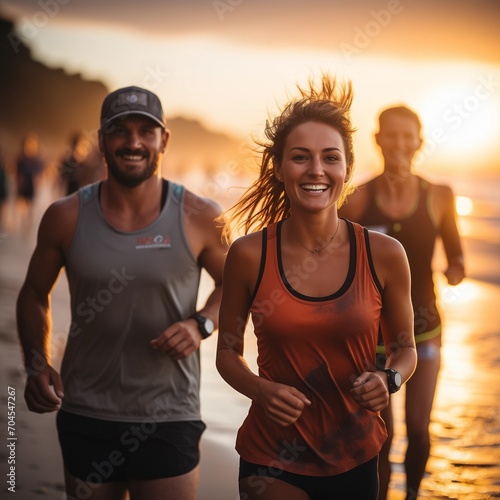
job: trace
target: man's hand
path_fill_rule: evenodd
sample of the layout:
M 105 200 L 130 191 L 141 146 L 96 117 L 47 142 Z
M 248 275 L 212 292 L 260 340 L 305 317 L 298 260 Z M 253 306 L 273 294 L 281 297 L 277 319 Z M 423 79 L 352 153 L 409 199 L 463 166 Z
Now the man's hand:
M 61 405 L 61 400 L 64 396 L 63 384 L 59 373 L 48 364 L 44 369 L 34 374 L 28 376 L 25 389 L 25 400 L 30 411 L 38 413 L 43 413 L 57 411 Z M 53 386 L 53 391 L 50 387 Z
M 199 348 L 202 338 L 195 320 L 190 319 L 175 323 L 168 328 L 159 336 L 151 341 L 151 345 L 156 349 L 169 355 L 175 360 L 179 360 L 187 357 Z

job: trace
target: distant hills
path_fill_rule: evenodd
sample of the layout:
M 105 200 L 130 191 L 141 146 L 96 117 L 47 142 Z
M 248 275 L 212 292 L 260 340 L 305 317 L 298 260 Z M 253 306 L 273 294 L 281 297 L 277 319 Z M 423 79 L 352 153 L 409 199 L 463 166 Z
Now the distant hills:
M 86 81 L 79 75 L 69 75 L 62 70 L 49 68 L 33 60 L 29 49 L 15 36 L 13 24 L 8 20 L 0 19 L 0 58 L 2 65 L 0 76 L 0 142 L 8 152 L 19 149 L 22 138 L 26 133 L 34 131 L 38 134 L 45 150 L 49 153 L 64 146 L 71 132 L 79 129 L 94 130 L 98 121 L 100 102 L 107 93 L 107 89 L 102 83 Z
M 50 161 L 60 158 L 66 147 L 68 139 L 74 131 L 83 130 L 94 136 L 98 127 L 100 108 L 103 99 L 109 90 L 102 82 L 85 80 L 80 74 L 69 74 L 60 68 L 50 68 L 34 60 L 29 49 L 15 36 L 13 22 L 0 17 L 0 59 L 2 66 L 0 73 L 0 145 L 7 159 L 11 164 L 19 150 L 22 138 L 29 132 L 37 132 L 45 155 Z M 241 155 L 243 139 L 211 131 L 198 121 L 181 117 L 168 118 L 168 127 L 173 133 L 164 163 L 165 170 L 175 175 L 186 173 L 193 169 L 215 173 L 226 165 L 237 162 L 241 170 L 249 161 Z

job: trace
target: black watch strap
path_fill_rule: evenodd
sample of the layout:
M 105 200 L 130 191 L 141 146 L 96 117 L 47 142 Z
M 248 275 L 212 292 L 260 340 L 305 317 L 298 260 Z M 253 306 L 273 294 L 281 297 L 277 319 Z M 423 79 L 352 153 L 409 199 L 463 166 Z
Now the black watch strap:
M 191 317 L 193 319 L 197 322 L 200 333 L 203 339 L 205 339 L 212 335 L 214 329 L 214 323 L 208 318 L 198 313 L 194 313 Z
M 401 375 L 397 370 L 390 368 L 382 370 L 387 374 L 389 394 L 392 394 L 400 390 L 402 383 L 402 379 Z

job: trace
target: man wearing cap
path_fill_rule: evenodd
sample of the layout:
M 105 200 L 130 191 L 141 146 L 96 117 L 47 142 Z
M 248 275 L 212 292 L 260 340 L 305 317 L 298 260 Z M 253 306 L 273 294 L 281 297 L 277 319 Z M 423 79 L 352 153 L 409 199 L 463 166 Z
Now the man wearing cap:
M 27 373 L 25 399 L 30 410 L 39 413 L 57 411 L 57 425 L 64 464 L 67 498 L 104 499 L 125 499 L 129 493 L 131 500 L 195 499 L 198 482 L 199 443 L 205 424 L 201 421 L 199 396 L 200 374 L 199 345 L 216 329 L 221 291 L 223 265 L 227 248 L 222 242 L 220 228 L 215 221 L 222 211 L 215 202 L 197 196 L 180 185 L 162 178 L 159 173 L 160 159 L 167 146 L 170 134 L 165 125 L 161 103 L 155 94 L 139 87 L 128 87 L 114 91 L 106 97 L 102 106 L 98 145 L 107 163 L 108 177 L 55 202 L 46 211 L 40 224 L 38 239 L 17 304 L 18 329 Z M 71 296 L 71 323 L 60 372 L 53 366 L 50 356 L 50 293 L 63 266 L 66 272 Z M 195 310 L 202 267 L 214 279 L 214 288 L 202 309 Z

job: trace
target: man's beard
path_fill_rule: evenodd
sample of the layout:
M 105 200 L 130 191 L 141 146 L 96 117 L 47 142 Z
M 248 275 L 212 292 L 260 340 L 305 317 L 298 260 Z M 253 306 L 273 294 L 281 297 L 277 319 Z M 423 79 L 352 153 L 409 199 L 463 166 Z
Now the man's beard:
M 136 187 L 153 176 L 157 172 L 159 161 L 159 154 L 156 154 L 149 158 L 146 168 L 140 171 L 132 172 L 120 169 L 117 164 L 112 155 L 105 153 L 105 158 L 108 169 L 108 174 L 112 176 L 118 183 L 125 187 L 132 188 Z M 116 152 L 117 155 L 140 155 L 147 158 L 147 154 L 142 151 L 136 150 L 130 150 L 124 148 Z

